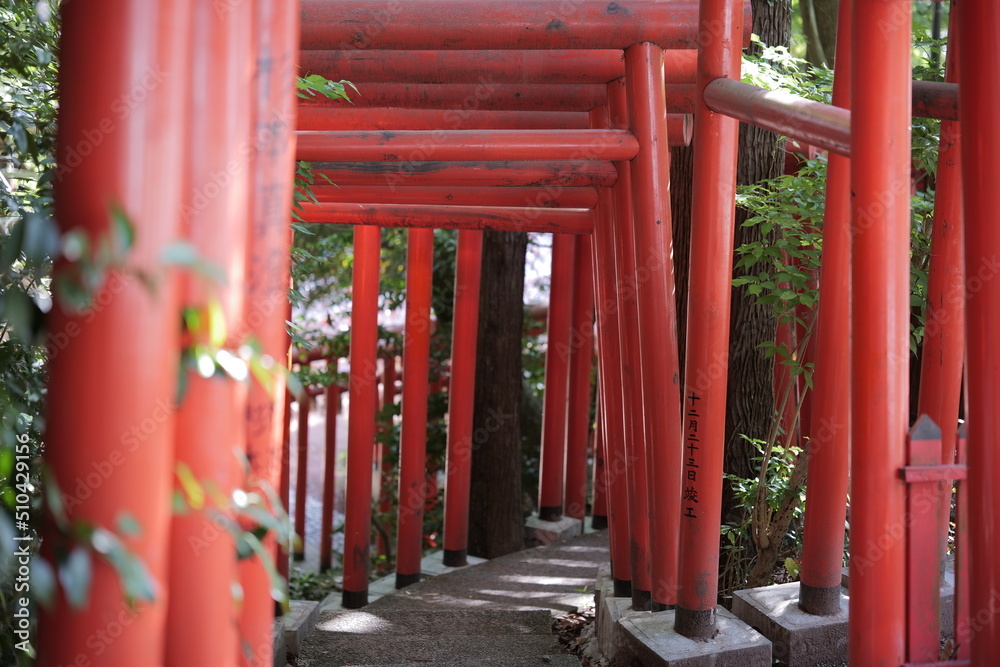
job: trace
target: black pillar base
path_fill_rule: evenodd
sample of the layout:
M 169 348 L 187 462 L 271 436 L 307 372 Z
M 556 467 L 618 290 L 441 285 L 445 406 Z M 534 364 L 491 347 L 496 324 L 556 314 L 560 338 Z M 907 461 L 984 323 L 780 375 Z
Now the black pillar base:
M 632 609 L 638 611 L 649 611 L 651 603 L 651 591 L 633 588 L 631 597 L 632 599 Z
M 540 520 L 554 522 L 560 520 L 562 517 L 562 505 L 557 506 L 543 507 L 539 507 L 538 515 Z
M 417 583 L 421 580 L 421 576 L 419 572 L 412 574 L 402 574 L 397 571 L 395 578 L 395 589 L 401 589 L 413 584 Z
M 839 614 L 841 610 L 840 602 L 841 592 L 841 586 L 823 587 L 812 587 L 800 581 L 799 592 L 799 608 L 806 613 L 819 616 L 827 616 Z
M 368 604 L 368 591 L 367 588 L 365 590 L 355 592 L 344 590 L 342 596 L 342 606 L 347 609 L 356 609 L 364 607 Z
M 711 639 L 717 634 L 716 619 L 716 609 L 696 611 L 685 609 L 679 606 L 676 608 L 674 629 L 677 633 L 689 638 L 706 640 Z
M 632 595 L 632 586 L 630 580 L 623 580 L 615 578 L 613 581 L 613 597 L 626 597 L 630 598 Z
M 460 567 L 468 565 L 467 555 L 467 549 L 455 550 L 443 549 L 443 564 L 448 567 Z
M 608 520 L 607 516 L 592 515 L 592 528 L 595 530 L 600 530 L 608 528 Z

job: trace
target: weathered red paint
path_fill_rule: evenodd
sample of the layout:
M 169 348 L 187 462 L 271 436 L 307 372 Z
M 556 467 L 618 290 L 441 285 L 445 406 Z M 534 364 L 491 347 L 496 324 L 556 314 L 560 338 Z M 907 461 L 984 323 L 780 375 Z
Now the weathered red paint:
M 670 157 L 663 87 L 663 51 L 655 45 L 644 43 L 626 49 L 629 124 L 640 144 L 640 151 L 631 164 L 635 243 L 636 286 L 638 301 L 638 321 L 644 418 L 646 426 L 647 499 L 649 511 L 651 597 L 655 609 L 671 608 L 676 604 L 682 484 L 680 464 L 683 456 L 680 376 L 675 305 L 669 172 Z
M 958 88 L 957 81 L 938 82 L 914 80 L 912 86 L 912 112 L 914 117 L 932 118 L 951 121 L 959 121 L 958 98 Z M 957 43 L 952 41 L 953 35 L 949 32 L 949 43 Z
M 445 500 L 444 535 L 444 558 L 446 566 L 459 566 L 467 564 L 469 504 L 473 447 L 477 444 L 473 440 L 473 419 L 478 330 L 479 300 L 483 235 L 482 231 L 462 230 L 458 232 L 451 365 L 450 371 Z
M 717 593 L 722 480 L 729 346 L 732 254 L 738 121 L 712 112 L 701 100 L 695 112 L 695 145 L 691 248 L 683 418 L 685 423 L 684 494 L 682 498 L 680 583 L 674 629 L 685 636 L 702 638 L 714 636 Z M 739 78 L 740 68 L 739 44 L 745 31 L 737 3 L 732 0 L 702 0 L 700 20 L 706 39 L 699 57 L 698 87 L 722 77 Z
M 326 401 L 324 440 L 324 465 L 319 552 L 320 572 L 327 571 L 332 565 L 333 550 L 332 545 L 333 520 L 335 497 L 336 450 L 337 418 L 340 410 L 342 387 L 331 384 L 326 389 L 325 395 Z M 336 364 L 335 358 L 332 362 Z
M 638 151 L 638 144 L 630 132 L 619 130 L 446 130 L 357 132 L 353 131 L 298 132 L 297 159 L 318 162 L 333 160 L 344 161 L 420 162 L 428 160 L 447 161 L 482 160 L 492 161 L 547 160 L 613 160 L 630 159 Z
M 907 661 L 911 663 L 934 662 L 941 653 L 940 593 L 941 587 L 940 526 L 950 508 L 950 491 L 952 480 L 932 479 L 926 480 L 908 479 L 907 483 L 906 586 Z M 925 469 L 931 472 L 941 466 L 941 429 L 926 415 L 921 415 L 907 435 L 907 468 Z
M 317 163 L 313 166 L 318 180 L 326 178 L 338 185 L 379 185 L 391 188 L 430 185 L 465 186 L 513 186 L 546 188 L 577 187 L 607 187 L 614 184 L 617 173 L 609 161 L 577 161 L 487 162 L 482 161 L 456 162 L 383 163 L 371 162 Z
M 850 156 L 850 113 L 847 109 L 808 100 L 792 94 L 764 89 L 744 83 L 736 79 L 718 78 L 707 85 L 704 90 L 705 102 L 713 112 L 726 115 L 801 141 L 825 148 L 840 155 Z
M 1000 440 L 1000 386 L 1000 352 L 996 344 L 996 332 L 1000 330 L 1000 280 L 996 280 L 1000 255 L 1000 228 L 995 223 L 997 185 L 1000 181 L 1000 166 L 994 156 L 1000 154 L 1000 129 L 996 122 L 996 111 L 1000 106 L 1000 89 L 995 72 L 1000 71 L 1000 4 L 983 0 L 964 0 L 959 6 L 958 22 L 961 41 L 958 49 L 961 84 L 959 91 L 960 118 L 963 131 L 962 155 L 965 216 L 965 260 L 967 280 L 966 322 L 967 355 L 968 487 L 970 542 L 970 618 L 989 610 L 991 619 L 971 634 L 971 664 L 987 666 L 1000 654 L 1000 618 L 997 613 L 1000 587 L 1000 457 L 997 445 Z
M 605 83 L 625 75 L 623 52 L 619 49 L 593 50 L 467 50 L 463 51 L 435 50 L 390 51 L 345 49 L 334 51 L 308 50 L 301 52 L 300 67 L 304 75 L 318 74 L 332 80 L 345 80 L 358 83 L 359 88 L 370 83 L 479 83 L 485 81 L 498 84 L 554 84 Z M 690 83 L 694 81 L 697 52 L 692 49 L 665 51 L 666 83 Z
M 813 404 L 808 455 L 809 459 L 800 580 L 800 607 L 808 613 L 827 615 L 839 612 L 850 444 L 850 271 L 850 161 L 834 153 L 829 160 L 823 227 L 823 247 L 819 287 L 823 302 L 817 312 L 813 347 L 816 351 L 813 379 Z M 849 104 L 851 61 L 850 38 L 850 3 L 843 3 L 839 10 L 833 105 L 846 108 Z
M 456 50 L 501 49 L 620 49 L 639 42 L 651 41 L 666 49 L 690 49 L 698 46 L 698 3 L 694 0 L 681 0 L 665 3 L 654 0 L 625 0 L 611 4 L 603 0 L 576 0 L 571 4 L 539 3 L 534 0 L 511 0 L 500 4 L 482 1 L 459 3 L 441 0 L 308 0 L 302 4 L 303 29 L 302 48 L 306 50 L 355 49 L 449 49 Z M 740 5 L 746 21 L 750 20 L 750 4 L 748 0 Z M 349 14 L 352 21 L 342 20 Z
M 905 653 L 905 543 L 901 535 L 905 525 L 905 486 L 897 472 L 904 462 L 908 420 L 910 281 L 909 232 L 911 85 L 910 3 L 906 0 L 855 0 L 852 17 L 852 145 L 857 147 L 851 167 L 852 217 L 852 284 L 858 287 L 852 302 L 852 397 L 851 528 L 849 660 L 854 665 L 902 664 Z
M 575 236 L 574 283 L 572 307 L 572 324 L 569 344 L 570 348 L 566 443 L 564 491 L 564 513 L 569 517 L 583 521 L 586 515 L 588 455 L 591 429 L 591 375 L 594 353 L 594 284 L 591 239 L 584 235 Z
M 582 111 L 543 111 L 467 109 L 445 109 L 356 108 L 345 103 L 335 106 L 300 105 L 298 130 L 316 131 L 321 130 L 353 131 L 390 130 L 464 130 L 553 129 L 584 129 L 589 127 L 589 114 Z
M 390 204 L 480 206 L 556 208 L 594 208 L 597 202 L 597 189 L 588 187 L 544 188 L 520 187 L 457 187 L 437 186 L 388 188 L 384 186 L 315 185 L 311 189 L 318 202 L 340 202 L 344 203 L 371 202 Z
M 631 578 L 628 513 L 625 471 L 627 463 L 625 446 L 626 428 L 623 403 L 619 297 L 617 286 L 616 219 L 616 206 L 611 189 L 603 188 L 598 191 L 599 201 L 596 211 L 595 228 L 591 238 L 593 245 L 593 266 L 595 281 L 598 363 L 599 368 L 598 379 L 600 419 L 603 432 L 605 475 L 607 487 L 610 557 L 616 595 L 630 594 Z M 594 127 L 610 127 L 609 110 L 605 108 L 592 111 Z
M 174 398 L 179 350 L 179 290 L 173 276 L 162 274 L 161 252 L 180 235 L 184 138 L 184 118 L 191 81 L 186 67 L 191 3 L 184 0 L 127 0 L 69 4 L 61 8 L 59 114 L 55 200 L 58 220 L 63 230 L 79 229 L 94 239 L 108 239 L 112 204 L 120 208 L 136 227 L 135 245 L 128 254 L 129 268 L 163 278 L 155 295 L 140 282 L 116 271 L 109 272 L 103 288 L 115 297 L 104 307 L 75 314 L 56 304 L 48 320 L 51 332 L 78 332 L 48 365 L 46 460 L 64 493 L 77 494 L 78 481 L 102 461 L 116 471 L 69 510 L 69 518 L 114 530 L 122 512 L 128 512 L 142 528 L 141 535 L 123 538 L 128 547 L 143 561 L 157 587 L 166 585 L 175 424 Z M 167 606 L 164 596 L 127 610 L 116 570 L 95 557 L 87 613 L 78 613 L 59 593 L 51 610 L 40 609 L 39 629 L 34 642 L 39 666 L 78 664 L 80 655 L 89 662 L 153 667 L 163 664 Z M 98 132 L 114 117 L 108 114 L 138 89 L 148 93 L 144 103 L 132 110 L 126 123 L 115 123 L 114 132 Z M 95 653 L 94 636 L 122 614 L 129 628 L 112 643 L 99 643 L 100 657 Z M 59 543 L 55 529 L 46 535 L 46 550 Z M 162 77 L 150 90 L 152 72 Z M 100 143 L 87 138 L 100 134 Z M 83 156 L 82 145 L 93 149 Z
M 649 607 L 651 586 L 646 453 L 647 433 L 645 421 L 639 338 L 638 307 L 636 289 L 637 278 L 631 169 L 629 163 L 624 161 L 616 164 L 619 171 L 619 179 L 614 189 L 616 213 L 616 280 L 619 291 L 621 349 L 623 392 L 626 430 L 625 451 L 629 465 L 624 466 L 627 491 L 633 609 L 645 609 Z M 624 81 L 608 83 L 610 122 L 613 127 L 625 127 L 628 122 L 628 108 Z
M 551 281 L 548 317 L 542 423 L 542 436 L 539 469 L 538 515 L 541 520 L 554 521 L 561 518 L 563 510 L 563 485 L 566 450 L 566 430 L 568 399 L 569 365 L 571 350 L 572 312 L 574 289 L 574 239 L 564 234 L 554 234 L 552 238 L 552 258 Z
M 503 84 L 482 80 L 477 82 L 440 84 L 372 83 L 358 86 L 357 90 L 349 89 L 350 104 L 356 107 L 398 107 L 410 109 L 447 109 L 460 117 L 463 112 L 481 110 L 549 111 L 586 111 L 605 102 L 605 88 L 603 84 Z M 349 103 L 318 96 L 300 101 L 301 107 L 339 108 Z
M 304 221 L 317 223 L 367 225 L 385 227 L 411 227 L 552 232 L 568 234 L 589 234 L 594 226 L 592 212 L 587 209 L 556 209 L 511 207 L 443 206 L 417 205 L 324 203 L 304 205 L 300 215 Z
M 427 414 L 430 349 L 432 281 L 434 254 L 434 229 L 411 228 L 408 232 L 406 283 L 406 316 L 404 336 L 403 363 L 404 372 L 403 383 L 398 496 L 396 587 L 400 588 L 420 580 L 420 563 L 423 552 L 423 524 L 425 497 Z
M 354 255 L 350 355 L 347 479 L 346 497 L 363 499 L 359 502 L 348 503 L 345 509 L 345 533 L 343 595 L 342 603 L 345 608 L 357 608 L 366 604 L 368 596 L 373 453 L 375 444 L 375 413 L 377 400 L 376 363 L 378 334 L 377 330 L 381 233 L 378 227 L 359 226 L 354 228 Z

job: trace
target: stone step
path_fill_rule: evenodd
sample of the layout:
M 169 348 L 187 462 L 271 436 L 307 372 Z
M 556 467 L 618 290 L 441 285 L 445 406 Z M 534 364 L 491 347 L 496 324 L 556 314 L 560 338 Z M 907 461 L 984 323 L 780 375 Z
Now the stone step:
M 477 667 L 481 666 L 492 667 L 577 667 L 581 664 L 578 658 L 569 654 L 554 654 L 522 658 L 476 658 L 431 662 L 415 662 L 399 663 L 392 665 L 378 665 L 378 667 Z M 367 667 L 367 665 L 352 665 L 347 667 Z
M 314 626 L 315 632 L 335 636 L 349 636 L 354 637 L 376 634 L 393 636 L 406 635 L 463 635 L 500 636 L 533 634 L 551 636 L 552 616 L 547 610 L 531 610 L 519 611 L 480 609 L 457 610 L 453 609 L 423 610 L 366 607 L 358 610 L 323 611 Z
M 503 637 L 496 635 L 450 634 L 448 628 L 439 628 L 436 634 L 398 635 L 388 628 L 377 634 L 362 634 L 338 632 L 324 632 L 319 627 L 302 645 L 298 660 L 300 667 L 328 667 L 354 665 L 454 664 L 471 665 L 495 664 L 504 666 L 514 660 L 518 664 L 545 665 L 545 657 L 559 654 L 561 648 L 555 635 L 528 634 L 509 634 Z

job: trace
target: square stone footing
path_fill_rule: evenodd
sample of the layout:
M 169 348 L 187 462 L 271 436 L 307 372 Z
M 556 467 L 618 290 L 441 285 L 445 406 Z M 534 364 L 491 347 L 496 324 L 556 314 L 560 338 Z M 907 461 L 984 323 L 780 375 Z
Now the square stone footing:
M 596 610 L 596 631 L 598 639 L 598 644 L 601 654 L 608 659 L 611 664 L 626 664 L 617 662 L 618 658 L 618 652 L 622 642 L 621 638 L 622 630 L 621 619 L 648 612 L 635 611 L 631 609 L 631 598 L 613 597 L 611 589 L 609 587 L 601 596 L 601 604 Z
M 546 521 L 539 519 L 535 514 L 527 519 L 525 526 L 526 530 L 525 535 L 527 545 L 532 546 L 548 545 L 558 541 L 573 538 L 582 534 L 583 523 L 579 520 L 564 516 L 557 521 Z
M 312 631 L 319 617 L 320 609 L 320 602 L 300 600 L 291 600 L 289 613 L 285 615 L 281 619 L 284 623 L 284 639 L 287 652 L 294 656 L 298 656 L 299 646 Z
M 952 554 L 945 559 L 945 565 L 940 590 L 940 615 L 941 631 L 944 636 L 954 636 L 955 574 L 955 558 Z M 850 569 L 846 567 L 842 571 L 842 578 L 841 583 L 844 588 L 849 590 L 850 576 Z
M 618 639 L 619 644 L 615 658 L 615 664 L 621 667 L 769 667 L 772 663 L 771 643 L 763 636 L 735 617 L 721 606 L 717 611 L 717 634 L 712 640 L 700 641 L 682 636 L 673 630 L 675 614 L 674 610 L 659 612 L 636 612 L 621 618 Z
M 799 608 L 799 582 L 783 584 L 739 591 L 734 592 L 733 614 L 760 632 L 772 642 L 774 658 L 791 667 L 811 667 L 815 665 L 833 665 L 846 664 L 848 652 L 848 611 L 849 597 L 842 591 L 840 597 L 840 613 L 828 616 L 819 616 L 806 613 Z
M 443 560 L 443 551 L 435 551 L 423 557 L 421 561 L 421 573 L 425 578 L 445 574 L 471 566 L 480 564 L 486 562 L 488 559 L 472 556 L 467 556 L 467 565 L 458 567 L 452 567 L 444 565 Z
M 283 620 L 279 618 L 274 621 L 272 638 L 273 640 L 273 667 L 284 667 L 287 663 L 287 653 L 285 639 L 285 626 Z

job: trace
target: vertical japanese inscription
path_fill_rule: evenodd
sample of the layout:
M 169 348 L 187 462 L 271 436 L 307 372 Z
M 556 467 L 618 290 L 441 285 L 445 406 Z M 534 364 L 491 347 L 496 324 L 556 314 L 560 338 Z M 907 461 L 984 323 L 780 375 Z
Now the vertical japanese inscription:
M 690 519 L 698 518 L 696 511 L 698 503 L 698 478 L 700 441 L 699 437 L 700 403 L 701 397 L 692 391 L 685 397 L 685 420 L 686 424 L 685 433 L 684 477 L 682 497 L 683 516 Z

